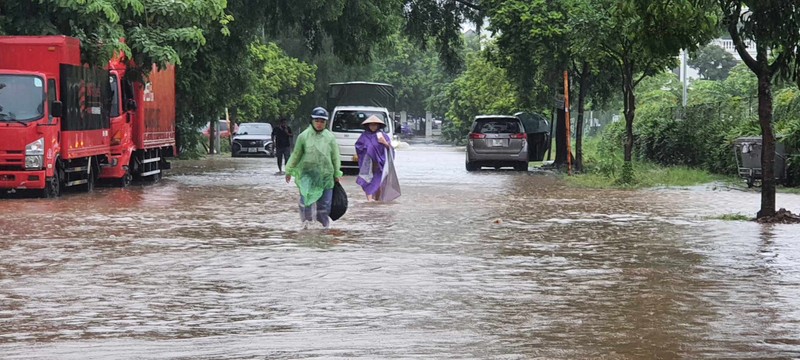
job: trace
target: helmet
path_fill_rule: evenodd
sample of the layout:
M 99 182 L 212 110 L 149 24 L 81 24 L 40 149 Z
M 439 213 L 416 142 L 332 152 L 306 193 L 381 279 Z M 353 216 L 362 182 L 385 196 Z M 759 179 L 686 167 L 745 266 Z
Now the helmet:
M 317 107 L 312 110 L 311 117 L 315 119 L 323 119 L 327 120 L 329 116 L 328 112 L 325 108 L 321 107 Z

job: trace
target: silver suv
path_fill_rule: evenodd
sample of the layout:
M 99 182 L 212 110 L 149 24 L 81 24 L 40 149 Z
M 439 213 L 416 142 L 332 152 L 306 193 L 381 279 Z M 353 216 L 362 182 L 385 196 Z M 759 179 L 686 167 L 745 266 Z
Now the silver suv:
M 528 167 L 528 151 L 527 136 L 521 120 L 515 116 L 505 115 L 480 115 L 475 118 L 472 125 L 472 129 L 468 136 L 468 142 L 466 148 L 466 171 L 473 171 L 478 170 L 482 167 L 493 167 L 497 169 L 501 167 L 512 167 L 518 171 L 526 171 Z

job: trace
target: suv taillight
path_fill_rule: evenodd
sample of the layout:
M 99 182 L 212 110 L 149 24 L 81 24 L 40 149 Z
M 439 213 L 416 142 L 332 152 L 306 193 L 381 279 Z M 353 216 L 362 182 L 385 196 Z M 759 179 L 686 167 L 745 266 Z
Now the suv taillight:
M 525 133 L 519 133 L 515 134 L 512 134 L 510 137 L 510 138 L 515 139 L 527 139 L 527 134 Z
M 487 136 L 485 134 L 479 133 L 470 133 L 469 135 L 469 139 L 483 139 Z

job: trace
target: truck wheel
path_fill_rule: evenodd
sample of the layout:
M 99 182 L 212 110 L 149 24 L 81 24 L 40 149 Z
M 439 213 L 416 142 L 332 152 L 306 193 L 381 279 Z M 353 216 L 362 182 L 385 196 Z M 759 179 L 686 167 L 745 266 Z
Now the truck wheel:
M 126 171 L 124 175 L 119 179 L 117 179 L 117 184 L 115 184 L 119 187 L 124 188 L 130 185 L 132 181 L 133 177 L 130 171 L 130 168 L 126 166 L 125 169 Z
M 86 192 L 92 192 L 94 188 L 95 178 L 95 173 L 92 158 L 90 157 L 88 161 L 86 177 L 87 183 L 85 184 L 85 188 Z
M 59 168 L 56 168 L 52 177 L 47 178 L 46 182 L 45 187 L 42 191 L 42 198 L 56 198 L 60 196 L 61 191 L 60 170 Z

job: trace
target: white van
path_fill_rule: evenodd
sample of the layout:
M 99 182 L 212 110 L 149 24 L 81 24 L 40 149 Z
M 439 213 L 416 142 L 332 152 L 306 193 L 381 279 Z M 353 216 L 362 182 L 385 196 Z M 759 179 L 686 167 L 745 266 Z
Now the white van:
M 383 131 L 389 135 L 392 140 L 392 144 L 396 144 L 396 139 L 394 127 L 394 122 L 387 108 L 366 106 L 341 106 L 335 108 L 331 115 L 331 121 L 329 121 L 329 130 L 333 132 L 339 147 L 340 156 L 342 161 L 342 168 L 347 169 L 353 169 L 358 168 L 358 164 L 356 156 L 355 143 L 363 132 L 365 128 L 360 124 L 369 117 L 374 115 L 381 119 L 386 125 Z
M 389 84 L 358 81 L 353 82 L 337 83 L 329 83 L 328 100 L 328 109 L 332 109 L 328 126 L 335 136 L 340 152 L 343 169 L 358 169 L 358 164 L 355 149 L 355 143 L 364 130 L 361 123 L 369 117 L 374 115 L 381 119 L 386 125 L 383 130 L 392 139 L 392 143 L 396 146 L 395 125 L 393 114 L 390 110 L 394 108 L 396 97 L 393 86 Z

